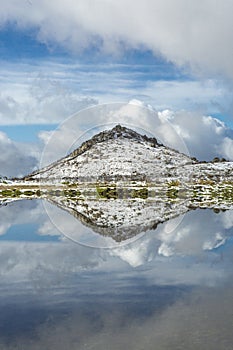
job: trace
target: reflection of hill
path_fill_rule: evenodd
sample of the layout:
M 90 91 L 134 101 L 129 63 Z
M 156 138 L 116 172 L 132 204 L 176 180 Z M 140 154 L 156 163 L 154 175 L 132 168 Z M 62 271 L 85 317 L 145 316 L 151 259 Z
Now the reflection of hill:
M 74 199 L 63 197 L 49 197 L 49 201 L 61 208 L 67 211 L 79 220 L 85 225 L 89 227 L 94 231 L 104 236 L 108 236 L 119 242 L 126 240 L 148 230 L 156 228 L 158 224 L 184 213 L 189 210 L 188 208 L 187 201 L 183 199 L 178 199 L 175 201 L 171 201 L 160 198 L 148 198 L 147 200 L 139 199 L 96 199 L 92 198 L 78 199 Z
M 131 238 L 143 232 L 156 228 L 158 224 L 166 221 L 185 213 L 190 210 L 200 208 L 211 208 L 216 211 L 232 209 L 232 197 L 226 196 L 226 188 L 215 190 L 214 192 L 206 187 L 204 191 L 184 190 L 180 191 L 176 186 L 171 186 L 167 190 L 154 191 L 145 187 L 137 188 L 96 187 L 97 192 L 93 189 L 83 195 L 79 192 L 65 191 L 65 195 L 49 195 L 47 198 L 50 202 L 67 211 L 89 228 L 103 236 L 110 237 L 117 242 L 120 242 Z
M 221 210 L 233 209 L 233 192 L 231 184 L 222 184 L 213 186 L 212 184 L 198 185 L 186 189 L 182 188 L 175 181 L 155 187 L 143 186 L 137 186 L 119 187 L 115 185 L 109 186 L 102 185 L 86 187 L 78 186 L 65 186 L 45 189 L 41 188 L 39 198 L 44 198 L 53 204 L 69 213 L 93 231 L 100 234 L 98 237 L 107 237 L 111 238 L 116 242 L 121 242 L 132 238 L 146 231 L 155 229 L 159 223 L 162 223 L 185 213 L 190 210 L 198 208 L 211 208 L 218 212 Z M 2 197 L 0 201 L 0 206 L 4 206 L 10 202 L 26 199 L 32 199 L 32 196 L 26 197 L 25 192 L 31 192 L 34 199 L 37 196 L 31 191 L 25 191 L 21 196 L 13 198 L 6 198 Z M 66 235 L 67 226 L 61 231 Z M 76 232 L 76 220 L 73 220 L 75 227 L 74 231 Z M 64 220 L 68 226 L 69 218 Z M 56 216 L 53 221 L 56 225 Z

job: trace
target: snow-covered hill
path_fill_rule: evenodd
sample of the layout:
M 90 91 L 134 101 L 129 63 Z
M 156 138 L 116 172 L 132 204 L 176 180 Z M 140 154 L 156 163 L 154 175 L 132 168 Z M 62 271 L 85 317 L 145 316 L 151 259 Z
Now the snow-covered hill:
M 175 168 L 193 163 L 193 161 L 187 156 L 157 143 L 156 139 L 141 135 L 130 129 L 118 125 L 111 130 L 102 132 L 91 139 L 85 142 L 76 150 L 66 157 L 46 167 L 45 168 L 26 177 L 27 180 L 39 179 L 43 181 L 50 180 L 68 180 L 82 182 L 94 182 L 104 180 L 112 181 L 125 179 L 126 180 L 146 180 L 151 181 L 155 179 L 161 179 L 165 176 L 169 176 L 173 177 L 173 172 Z
M 25 180 L 33 180 L 45 182 L 69 182 L 88 183 L 105 182 L 134 181 L 145 181 L 149 183 L 161 183 L 174 181 L 178 181 L 183 184 L 201 180 L 216 181 L 233 181 L 233 162 L 211 163 L 201 163 L 177 151 L 158 143 L 156 139 L 141 135 L 133 130 L 117 125 L 112 130 L 102 132 L 96 135 L 91 139 L 85 142 L 76 150 L 66 157 L 26 177 Z

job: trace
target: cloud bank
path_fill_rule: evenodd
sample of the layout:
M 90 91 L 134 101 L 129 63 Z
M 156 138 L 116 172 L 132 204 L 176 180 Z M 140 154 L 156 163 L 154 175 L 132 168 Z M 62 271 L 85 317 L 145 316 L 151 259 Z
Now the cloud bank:
M 179 151 L 196 157 L 200 160 L 211 160 L 216 156 L 225 158 L 231 160 L 233 159 L 233 131 L 222 122 L 216 118 L 195 112 L 165 110 L 159 111 L 155 110 L 152 106 L 145 105 L 142 101 L 137 100 L 133 100 L 128 103 L 116 103 L 100 105 L 81 111 L 64 121 L 55 132 L 41 132 L 39 136 L 45 145 L 41 165 L 45 165 L 68 154 L 74 149 L 78 147 L 84 141 L 100 131 L 112 128 L 116 123 L 120 123 L 129 127 L 134 128 L 141 133 L 147 133 L 156 137 L 162 143 Z
M 49 1 L 43 0 L 39 2 L 33 0 L 20 2 L 13 0 L 1 4 L 0 21 L 2 26 L 12 22 L 22 29 L 34 29 L 38 40 L 47 45 L 51 49 L 57 45 L 75 53 L 87 49 L 94 48 L 111 53 L 118 53 L 129 48 L 150 50 L 156 55 L 161 55 L 166 59 L 180 66 L 190 66 L 193 71 L 206 74 L 222 74 L 233 79 L 233 64 L 232 60 L 233 44 L 233 28 L 232 19 L 233 5 L 232 1 L 221 2 L 209 0 L 205 0 L 201 2 L 188 2 L 184 0 L 176 0 L 172 2 L 168 0 L 147 0 L 136 3 L 132 0 L 121 0 L 117 1 L 109 0 L 96 1 L 54 0 Z
M 0 85 L 1 90 L 0 97 L 0 125 L 35 124 L 51 124 L 60 122 L 75 112 L 84 108 L 97 104 L 98 101 L 94 98 L 89 96 L 83 92 L 84 88 L 79 86 L 75 90 L 66 83 L 75 78 L 75 85 L 79 79 L 79 74 L 73 72 L 70 74 L 69 68 L 55 64 L 51 64 L 47 62 L 42 63 L 38 66 L 32 63 L 25 65 L 20 63 L 15 69 L 15 64 L 10 64 L 2 63 L 2 67 L 0 71 L 0 76 L 1 80 Z M 29 74 L 28 70 L 34 72 Z
M 152 135 L 165 145 L 195 157 L 200 160 L 212 160 L 214 157 L 225 158 L 229 160 L 233 160 L 233 131 L 222 122 L 216 118 L 195 112 L 164 110 L 158 111 L 138 100 L 133 100 L 128 103 L 118 103 L 99 105 L 79 112 L 66 120 L 54 131 L 40 131 L 39 136 L 41 143 L 37 145 L 22 143 L 13 141 L 4 133 L 0 131 L 0 142 L 1 152 L 0 156 L 1 166 L 0 175 L 9 177 L 25 175 L 35 169 L 48 164 L 68 154 L 82 143 L 100 131 L 112 128 L 116 123 L 120 123 L 129 127 L 134 128 L 142 134 L 146 132 L 151 136 Z
M 18 176 L 22 176 L 29 172 L 33 171 L 38 164 L 38 148 L 32 145 L 12 141 L 6 134 L 0 131 L 0 150 L 1 148 L 0 157 L 0 175 L 9 177 Z
M 131 72 L 131 65 L 108 65 L 107 67 L 72 63 L 62 63 L 55 61 L 44 60 L 37 65 L 31 62 L 26 65 L 9 63 L 1 62 L 0 77 L 0 125 L 35 124 L 46 124 L 59 123 L 69 116 L 84 108 L 92 106 L 99 103 L 126 102 L 131 99 L 143 100 L 145 103 L 153 105 L 156 110 L 170 109 L 175 110 L 187 109 L 212 114 L 212 113 L 231 114 L 231 106 L 232 94 L 227 86 L 215 80 L 209 79 L 200 81 L 194 80 L 183 81 L 173 80 L 158 80 L 154 81 L 143 71 L 147 68 L 145 64 L 136 68 L 136 72 Z

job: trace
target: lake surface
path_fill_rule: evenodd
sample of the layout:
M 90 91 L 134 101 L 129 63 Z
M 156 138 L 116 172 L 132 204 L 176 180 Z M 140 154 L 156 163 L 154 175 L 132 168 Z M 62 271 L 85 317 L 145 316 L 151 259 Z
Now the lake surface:
M 74 217 L 64 210 L 42 200 L 19 200 L 0 207 L 0 350 L 21 349 L 25 350 L 74 349 L 116 350 L 121 349 L 151 350 L 176 349 L 232 350 L 233 336 L 233 210 L 219 211 L 198 209 L 172 219 L 151 229 L 146 229 L 121 241 L 94 232 L 92 227 Z

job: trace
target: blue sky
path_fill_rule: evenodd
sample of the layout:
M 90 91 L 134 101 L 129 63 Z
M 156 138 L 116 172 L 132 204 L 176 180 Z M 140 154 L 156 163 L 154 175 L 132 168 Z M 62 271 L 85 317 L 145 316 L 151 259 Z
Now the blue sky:
M 204 0 L 201 4 L 179 0 L 172 1 L 150 0 L 136 4 L 132 0 L 86 1 L 63 0 L 50 2 L 29 0 L 19 3 L 15 0 L 10 0 L 5 4 L 0 5 L 0 133 L 0 145 L 4 149 L 7 143 L 12 146 L 12 151 L 6 155 L 13 157 L 14 147 L 22 149 L 21 155 L 25 162 L 25 172 L 31 170 L 23 149 L 30 147 L 29 156 L 39 160 L 47 134 L 73 114 L 85 108 L 106 103 L 138 101 L 144 106 L 150 106 L 156 113 L 170 110 L 169 121 L 184 139 L 191 153 L 201 158 L 202 154 L 195 145 L 200 141 L 200 137 L 192 135 L 192 130 L 197 131 L 204 128 L 211 139 L 211 152 L 203 157 L 211 157 L 214 149 L 217 155 L 233 158 L 233 142 L 229 136 L 232 125 L 232 111 L 233 67 L 232 58 L 233 26 L 229 14 L 233 6 L 230 2 L 219 3 L 208 0 Z M 10 174 L 6 158 L 2 160 L 3 173 Z M 203 118 L 213 117 L 207 129 Z M 224 122 L 221 131 L 215 118 Z M 214 140 L 220 133 L 223 137 L 214 145 Z M 93 119 L 93 126 L 98 125 L 98 120 Z M 31 168 L 36 166 L 36 160 L 31 164 Z

